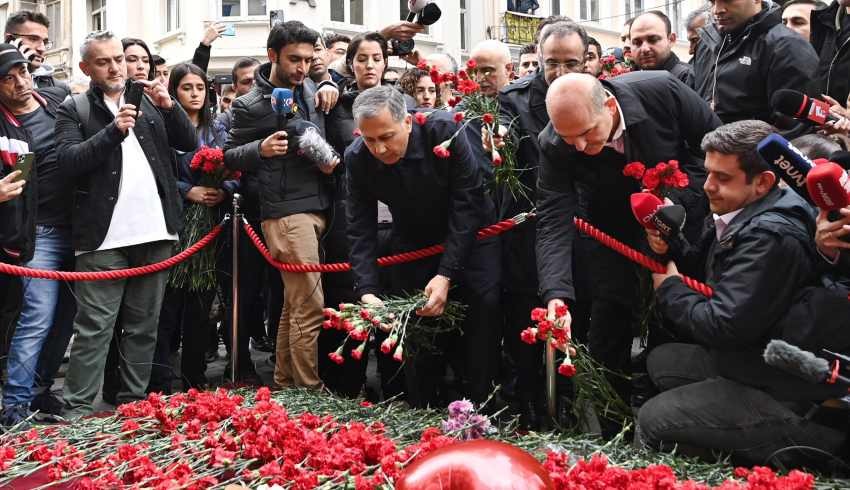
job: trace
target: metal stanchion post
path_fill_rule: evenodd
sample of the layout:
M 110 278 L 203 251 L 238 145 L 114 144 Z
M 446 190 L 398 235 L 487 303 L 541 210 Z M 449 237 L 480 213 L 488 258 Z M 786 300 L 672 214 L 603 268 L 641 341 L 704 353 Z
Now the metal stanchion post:
M 556 415 L 556 378 L 555 355 L 555 347 L 547 340 L 545 353 L 546 375 L 547 412 L 550 418 L 555 419 Z
M 238 363 L 239 311 L 239 239 L 242 216 L 240 209 L 241 194 L 234 193 L 232 203 L 233 207 L 232 230 L 232 314 L 231 323 L 232 327 L 231 334 L 231 378 L 234 385 L 237 381 Z

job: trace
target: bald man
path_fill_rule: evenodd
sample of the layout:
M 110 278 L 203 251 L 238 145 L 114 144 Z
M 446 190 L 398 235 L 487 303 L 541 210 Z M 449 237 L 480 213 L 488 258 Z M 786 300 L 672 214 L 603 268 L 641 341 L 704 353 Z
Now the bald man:
M 479 83 L 482 95 L 489 97 L 496 97 L 501 89 L 509 83 L 513 67 L 510 50 L 506 44 L 496 40 L 485 40 L 478 43 L 471 52 L 470 58 L 476 62 L 475 75 L 475 80 Z
M 590 322 L 587 341 L 593 357 L 615 372 L 629 372 L 632 340 L 633 308 L 638 297 L 638 278 L 628 260 L 577 232 L 572 218 L 581 217 L 622 241 L 633 246 L 645 245 L 645 236 L 630 209 L 630 195 L 641 190 L 635 179 L 623 175 L 623 168 L 628 162 L 641 161 L 649 167 L 674 159 L 690 177 L 690 187 L 671 194 L 671 200 L 685 206 L 688 214 L 685 233 L 689 240 L 696 240 L 708 210 L 708 203 L 701 189 L 705 176 L 702 161 L 693 155 L 705 134 L 720 125 L 720 121 L 701 98 L 680 81 L 665 71 L 641 71 L 602 81 L 585 74 L 568 74 L 554 81 L 547 92 L 546 107 L 551 121 L 539 136 L 541 159 L 537 192 L 537 261 L 541 295 L 550 310 L 575 300 L 578 288 L 590 293 Z M 618 378 L 611 381 L 628 403 L 630 386 Z M 581 263 L 586 283 L 577 287 L 572 266 Z
M 655 10 L 642 14 L 635 18 L 631 25 L 630 38 L 633 56 L 641 70 L 665 70 L 689 86 L 693 88 L 693 71 L 690 65 L 681 61 L 672 49 L 677 39 L 677 34 L 672 31 L 672 25 L 670 19 L 662 12 Z

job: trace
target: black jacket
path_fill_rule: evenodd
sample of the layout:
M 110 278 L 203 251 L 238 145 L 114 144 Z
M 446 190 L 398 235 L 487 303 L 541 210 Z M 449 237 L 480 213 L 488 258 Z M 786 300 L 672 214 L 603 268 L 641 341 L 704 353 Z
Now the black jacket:
M 714 110 L 724 123 L 747 119 L 758 119 L 770 122 L 772 111 L 769 105 L 772 94 L 781 89 L 804 91 L 815 72 L 817 64 L 817 55 L 809 43 L 781 23 L 781 10 L 775 3 L 763 4 L 763 10 L 738 31 L 724 35 L 712 24 L 707 24 L 700 32 L 701 40 L 697 49 L 694 67 L 695 89 L 707 102 L 714 104 Z
M 39 162 L 35 161 L 22 194 L 16 198 L 0 204 L 0 245 L 8 255 L 15 257 L 22 263 L 31 260 L 33 255 L 39 197 L 38 172 Z M 13 171 L 18 153 L 31 151 L 28 144 L 32 139 L 30 131 L 23 127 L 16 117 L 4 107 L 0 106 L 0 134 L 3 138 L 0 142 L 0 178 Z M 36 98 L 40 104 L 51 117 L 55 118 L 59 106 L 67 95 L 67 90 L 62 87 L 47 87 L 37 91 Z
M 671 52 L 671 53 L 666 62 L 659 68 L 670 72 L 675 77 L 693 89 L 694 86 L 694 77 L 693 68 L 690 64 L 682 62 L 675 53 Z
M 399 162 L 388 166 L 373 157 L 361 138 L 357 138 L 348 148 L 345 154 L 349 193 L 347 201 L 348 233 L 351 249 L 350 260 L 354 274 L 357 296 L 380 292 L 377 260 L 377 200 L 387 203 L 393 217 L 393 234 L 398 242 L 412 249 L 443 243 L 445 247 L 437 273 L 454 280 L 462 270 L 475 244 L 477 231 L 495 220 L 494 208 L 486 193 L 482 175 L 478 170 L 481 160 L 489 160 L 480 143 L 468 129 L 461 131 L 450 146 L 451 157 L 442 159 L 435 156 L 433 148 L 452 137 L 459 127 L 450 113 L 434 111 L 423 126 L 414 123 L 405 155 Z
M 813 209 L 791 190 L 776 188 L 766 196 L 744 208 L 732 221 L 720 241 L 716 239 L 713 221 L 707 226 L 702 245 L 702 272 L 688 266 L 688 269 L 714 289 L 713 297 L 708 298 L 688 288 L 677 278 L 668 278 L 657 290 L 656 295 L 658 307 L 685 337 L 708 347 L 726 349 L 741 349 L 766 340 L 774 327 L 787 310 L 795 294 L 805 286 L 816 283 L 817 266 L 812 237 L 815 230 Z
M 720 121 L 698 95 L 665 71 L 644 71 L 622 75 L 602 83 L 617 99 L 626 123 L 625 137 L 625 156 L 607 146 L 599 155 L 589 156 L 566 144 L 549 123 L 540 135 L 541 165 L 537 191 L 537 256 L 541 296 L 545 302 L 557 298 L 575 300 L 572 264 L 573 242 L 577 232 L 572 219 L 578 216 L 626 243 L 636 244 L 643 233 L 631 212 L 629 196 L 641 188 L 636 180 L 623 175 L 624 164 L 638 160 L 648 167 L 673 159 L 680 161 L 680 168 L 689 175 L 689 187 L 678 191 L 671 198 L 689 210 L 685 233 L 690 238 L 698 234 L 708 209 L 702 187 L 705 177 L 702 161 L 692 155 L 692 149 L 698 148 L 704 135 L 720 125 Z
M 121 144 L 126 136 L 115 126 L 113 114 L 103 101 L 103 91 L 94 87 L 85 92 L 90 104 L 90 115 L 88 121 L 81 121 L 74 100 L 69 97 L 59 108 L 56 124 L 57 154 L 59 166 L 74 186 L 74 198 L 72 216 L 72 241 L 75 250 L 82 251 L 96 250 L 102 243 L 108 230 L 120 188 L 122 168 Z M 145 154 L 155 178 L 167 229 L 171 233 L 177 233 L 182 229 L 181 200 L 176 183 L 176 169 L 171 150 L 194 151 L 197 145 L 195 128 L 181 106 L 175 100 L 172 110 L 164 110 L 155 106 L 147 97 L 143 97 L 141 107 L 142 116 L 136 121 L 134 131 Z
M 518 139 L 517 164 L 520 169 L 520 180 L 524 187 L 527 198 L 512 195 L 506 188 L 498 189 L 496 198 L 499 208 L 499 219 L 506 219 L 531 210 L 534 206 L 540 155 L 538 136 L 549 122 L 545 101 L 548 86 L 541 71 L 516 81 L 503 88 L 499 95 L 500 109 L 500 123 L 504 126 L 510 128 L 513 137 Z M 536 231 L 531 222 L 502 235 L 503 273 L 503 287 L 510 292 L 520 292 L 524 294 L 536 295 L 538 290 L 537 269 L 535 253 Z
M 253 214 L 258 206 L 261 219 L 278 218 L 300 213 L 325 212 L 332 204 L 332 179 L 321 172 L 315 164 L 299 156 L 293 140 L 295 133 L 289 135 L 289 152 L 282 157 L 267 159 L 260 156 L 260 146 L 263 140 L 278 129 L 278 121 L 270 102 L 270 97 L 274 87 L 269 80 L 271 62 L 258 66 L 255 75 L 255 85 L 249 93 L 235 100 L 231 108 L 233 121 L 225 147 L 225 163 L 228 168 L 243 171 L 241 184 L 258 203 L 246 199 L 245 205 L 249 214 Z M 294 92 L 298 110 L 294 119 L 287 122 L 289 134 L 295 126 L 303 128 L 305 122 L 314 124 L 323 136 L 325 127 L 324 116 L 314 105 L 315 85 L 308 77 Z
M 847 22 L 845 8 L 835 1 L 826 9 L 812 11 L 811 18 L 811 43 L 819 56 L 819 61 L 816 72 L 809 90 L 809 94 L 814 97 L 818 97 L 822 94 L 827 94 L 844 105 L 850 91 L 850 35 L 850 28 L 842 29 L 842 24 Z

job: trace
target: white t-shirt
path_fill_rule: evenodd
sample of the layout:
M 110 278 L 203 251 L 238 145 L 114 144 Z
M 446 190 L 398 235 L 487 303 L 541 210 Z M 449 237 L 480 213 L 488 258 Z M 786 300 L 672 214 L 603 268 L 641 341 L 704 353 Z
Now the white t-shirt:
M 133 130 L 130 128 L 128 135 L 121 144 L 122 166 L 118 195 L 109 227 L 103 242 L 97 250 L 108 250 L 164 240 L 177 240 L 178 236 L 167 231 L 164 214 L 153 172 L 145 154 Z M 113 114 L 117 115 L 119 106 L 109 98 L 104 96 L 104 102 Z M 120 103 L 124 104 L 123 94 Z

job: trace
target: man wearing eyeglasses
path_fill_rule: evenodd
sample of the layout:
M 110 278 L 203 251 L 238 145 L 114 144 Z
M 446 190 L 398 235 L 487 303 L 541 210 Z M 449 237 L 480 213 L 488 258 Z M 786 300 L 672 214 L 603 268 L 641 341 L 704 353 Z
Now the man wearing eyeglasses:
M 21 10 L 8 17 L 5 27 L 5 42 L 15 45 L 29 62 L 29 68 L 36 88 L 55 86 L 64 86 L 64 84 L 57 83 L 53 77 L 54 68 L 45 61 L 45 55 L 47 51 L 53 48 L 53 42 L 49 40 L 48 31 L 50 23 L 47 17 L 41 13 L 25 10 Z
M 506 86 L 499 94 L 501 125 L 510 129 L 511 137 L 518 141 L 517 161 L 523 168 L 519 177 L 525 188 L 525 195 L 515 195 L 506 189 L 500 189 L 498 197 L 500 220 L 534 209 L 537 174 L 540 158 L 538 135 L 549 122 L 545 100 L 549 85 L 560 76 L 570 73 L 580 73 L 584 70 L 588 41 L 587 33 L 581 26 L 570 20 L 557 19 L 540 29 L 537 46 L 537 58 L 540 68 L 535 73 Z M 538 292 L 534 226 L 518 228 L 502 238 L 503 309 L 505 316 L 504 338 L 507 352 L 517 367 L 517 400 L 521 406 L 521 423 L 525 428 L 534 429 L 539 428 L 540 418 L 537 413 L 541 406 L 537 399 L 542 380 L 538 378 L 540 359 L 539 347 L 521 343 L 519 333 L 528 325 L 528 311 L 543 304 Z

